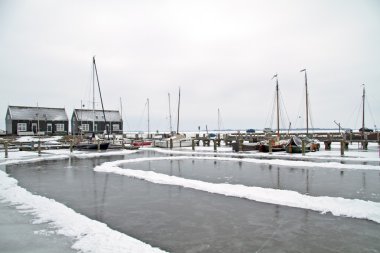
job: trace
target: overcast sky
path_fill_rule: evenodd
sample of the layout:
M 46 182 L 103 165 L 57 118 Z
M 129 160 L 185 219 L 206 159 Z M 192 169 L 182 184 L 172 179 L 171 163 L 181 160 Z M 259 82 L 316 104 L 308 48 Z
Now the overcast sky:
M 131 1 L 25 0 L 0 0 L 0 119 L 0 129 L 5 129 L 5 113 L 8 105 L 53 107 L 65 107 L 70 119 L 73 108 L 79 108 L 82 100 L 88 109 L 90 105 L 92 81 L 92 56 L 96 55 L 99 78 L 106 109 L 120 109 L 120 97 L 123 105 L 123 116 L 127 123 L 124 130 L 147 130 L 146 98 L 150 98 L 150 114 L 151 130 L 169 130 L 168 92 L 171 92 L 171 102 L 174 126 L 178 95 L 178 87 L 181 87 L 180 129 L 192 131 L 200 128 L 218 129 L 218 107 L 223 128 L 237 129 L 275 127 L 275 123 L 271 124 L 275 80 L 270 79 L 277 72 L 283 102 L 284 114 L 282 127 L 287 127 L 290 120 L 293 127 L 305 127 L 304 90 L 304 74 L 299 70 L 307 68 L 312 121 L 314 127 L 335 127 L 334 120 L 341 123 L 343 127 L 358 128 L 361 123 L 359 108 L 361 104 L 362 84 L 366 85 L 369 108 L 366 115 L 366 126 L 373 128 L 380 118 L 380 0 L 319 0 L 315 1 L 235 0 L 170 1 L 148 0 Z

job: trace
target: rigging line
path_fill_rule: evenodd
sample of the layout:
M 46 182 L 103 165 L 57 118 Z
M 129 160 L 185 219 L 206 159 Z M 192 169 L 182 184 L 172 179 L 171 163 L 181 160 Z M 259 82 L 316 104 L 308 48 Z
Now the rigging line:
M 280 99 L 282 103 L 282 105 L 285 111 L 288 121 L 289 123 L 290 121 L 290 120 L 287 112 L 283 98 L 282 94 L 279 90 L 280 95 Z M 284 126 L 286 126 L 285 124 Z
M 361 101 L 359 104 L 358 102 L 355 108 L 354 108 L 350 114 L 348 114 L 345 121 L 347 126 L 356 127 L 355 122 L 355 117 L 354 117 L 355 115 L 359 110 L 361 106 Z
M 374 118 L 372 112 L 368 99 L 365 101 L 367 102 L 367 106 L 371 116 L 372 120 L 374 124 L 375 127 L 376 125 L 376 123 Z
M 267 127 L 268 125 L 269 114 L 270 116 L 271 114 L 270 125 L 269 125 L 272 129 L 273 121 L 275 106 L 276 96 L 276 92 L 274 92 L 273 99 L 272 98 L 273 102 L 271 103 L 272 105 L 272 112 L 268 111 L 267 117 L 265 123 L 264 127 Z
M 296 128 L 298 125 L 298 121 L 301 117 L 300 115 L 302 114 L 303 116 L 303 112 L 304 106 L 303 108 L 303 103 L 300 101 L 297 114 L 296 115 L 296 119 L 293 127 Z
M 312 109 L 311 104 L 312 104 L 310 99 L 309 92 L 308 95 L 308 101 L 309 117 L 311 129 L 308 129 L 313 131 L 314 130 L 314 126 Z
M 144 106 L 142 114 L 140 116 L 137 130 L 140 131 L 141 129 L 142 120 L 145 114 L 145 112 L 147 105 L 147 100 Z
M 357 116 L 355 124 L 355 128 L 358 129 L 361 127 L 358 127 L 358 123 L 361 111 L 360 108 L 361 110 L 363 103 L 361 99 L 360 106 L 358 108 L 357 112 Z
M 264 125 L 265 128 L 267 125 L 270 113 L 270 111 L 267 111 L 266 119 Z

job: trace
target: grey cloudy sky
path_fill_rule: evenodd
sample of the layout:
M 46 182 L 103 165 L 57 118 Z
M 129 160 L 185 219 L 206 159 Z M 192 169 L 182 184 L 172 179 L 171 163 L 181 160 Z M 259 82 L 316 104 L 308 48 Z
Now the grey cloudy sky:
M 220 108 L 223 128 L 241 129 L 270 127 L 275 82 L 270 78 L 278 72 L 280 89 L 286 110 L 293 127 L 304 127 L 304 77 L 300 70 L 307 68 L 313 127 L 335 127 L 333 120 L 341 122 L 344 127 L 360 127 L 359 109 L 362 90 L 361 84 L 365 83 L 370 109 L 367 115 L 366 125 L 373 128 L 380 118 L 380 8 L 380 0 L 318 0 L 313 1 L 239 0 L 166 1 L 142 0 L 138 1 L 16 0 L 0 0 L 0 129 L 5 129 L 5 113 L 8 105 L 17 105 L 55 107 L 65 107 L 69 118 L 74 107 L 78 108 L 82 99 L 88 108 L 91 97 L 92 74 L 91 57 L 96 54 L 98 71 L 106 109 L 119 109 L 121 96 L 128 130 L 135 129 L 146 130 L 146 112 L 144 108 L 146 98 L 150 99 L 151 130 L 168 130 L 168 91 L 172 97 L 173 118 L 176 110 L 178 87 L 181 86 L 181 130 L 196 130 L 198 126 L 217 129 L 217 109 Z

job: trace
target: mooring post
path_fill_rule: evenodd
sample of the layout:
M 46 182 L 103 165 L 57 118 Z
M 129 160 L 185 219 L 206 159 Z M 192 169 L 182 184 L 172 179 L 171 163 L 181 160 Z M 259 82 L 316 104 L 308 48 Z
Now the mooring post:
M 171 139 L 169 140 L 170 144 L 170 149 L 174 148 L 173 147 L 173 139 Z
M 305 156 L 305 140 L 302 140 L 302 156 Z
M 192 150 L 195 151 L 195 141 L 196 140 L 192 139 Z
M 38 144 L 38 156 L 41 156 L 41 142 L 39 139 Z
M 214 143 L 214 152 L 218 151 L 217 150 L 217 144 L 215 139 L 213 143 Z
M 99 153 L 100 151 L 100 140 L 97 140 L 97 149 Z
M 8 142 L 6 141 L 4 142 L 5 154 L 5 158 L 8 158 Z
M 73 140 L 70 140 L 70 153 L 74 152 L 73 151 Z
M 340 143 L 341 145 L 340 146 L 341 156 L 344 156 L 344 142 L 342 139 Z
M 367 150 L 368 148 L 368 141 L 366 140 L 365 139 L 362 143 L 363 150 Z

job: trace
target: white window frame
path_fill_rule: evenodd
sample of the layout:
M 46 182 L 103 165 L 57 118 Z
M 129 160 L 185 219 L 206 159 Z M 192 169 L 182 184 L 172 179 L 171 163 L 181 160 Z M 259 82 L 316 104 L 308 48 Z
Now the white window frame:
M 119 124 L 112 124 L 112 130 L 115 131 L 119 131 L 120 129 Z
M 17 123 L 17 132 L 26 132 L 27 130 L 27 123 Z
M 89 124 L 82 124 L 81 126 L 81 130 L 84 132 L 88 132 L 89 130 Z
M 55 124 L 56 126 L 56 130 L 57 132 L 61 132 L 65 131 L 64 126 L 64 124 Z

